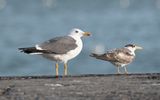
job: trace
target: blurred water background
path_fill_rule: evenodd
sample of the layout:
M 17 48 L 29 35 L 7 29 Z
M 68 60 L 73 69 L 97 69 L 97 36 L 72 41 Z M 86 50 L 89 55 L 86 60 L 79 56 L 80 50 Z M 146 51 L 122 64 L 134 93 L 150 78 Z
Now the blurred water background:
M 35 44 L 40 43 L 53 37 L 65 35 L 73 28 L 79 28 L 83 30 L 92 32 L 92 37 L 83 38 L 84 46 L 82 51 L 79 56 L 74 59 L 69 61 L 69 74 L 75 75 L 76 74 L 104 74 L 115 73 L 116 71 L 115 67 L 109 63 L 104 61 L 97 60 L 88 56 L 90 53 L 96 50 L 100 53 L 106 51 L 110 49 L 121 47 L 129 43 L 134 43 L 140 45 L 145 49 L 136 52 L 137 56 L 133 63 L 129 65 L 128 70 L 132 73 L 156 72 L 160 72 L 160 0 L 0 0 L 0 76 L 34 75 L 54 75 L 55 73 L 54 63 L 43 58 L 39 56 L 32 56 L 21 53 L 16 48 L 23 47 L 34 46 Z M 64 73 L 63 72 L 63 66 L 64 65 L 60 64 L 60 74 Z

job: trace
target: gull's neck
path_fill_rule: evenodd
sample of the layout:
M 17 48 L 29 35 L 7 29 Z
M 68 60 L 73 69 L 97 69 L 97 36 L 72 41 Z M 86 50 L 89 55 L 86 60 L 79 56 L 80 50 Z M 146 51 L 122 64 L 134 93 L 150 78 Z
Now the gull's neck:
M 77 35 L 70 34 L 67 36 L 74 38 L 75 40 L 80 39 L 81 39 L 81 37 Z

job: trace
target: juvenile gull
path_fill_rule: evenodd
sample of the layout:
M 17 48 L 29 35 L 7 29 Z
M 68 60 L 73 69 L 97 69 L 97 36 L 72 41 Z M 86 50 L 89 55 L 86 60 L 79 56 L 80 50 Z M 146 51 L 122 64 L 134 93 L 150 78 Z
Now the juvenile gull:
M 81 38 L 83 36 L 90 36 L 90 33 L 88 32 L 83 32 L 82 30 L 78 29 L 74 28 L 76 29 L 72 29 L 70 33 L 68 34 L 70 35 L 60 37 L 56 37 L 45 42 L 41 44 L 35 45 L 34 47 L 20 48 L 18 49 L 22 52 L 29 54 L 36 54 L 41 55 L 46 58 L 56 62 L 55 67 L 56 65 L 56 76 L 58 76 L 58 64 L 59 62 L 63 62 L 64 64 L 64 75 L 67 75 L 67 62 L 75 57 L 81 52 L 83 45 Z
M 94 57 L 97 59 L 108 61 L 117 67 L 117 71 L 119 75 L 121 73 L 119 68 L 122 67 L 124 67 L 125 73 L 128 74 L 128 72 L 126 66 L 127 65 L 131 63 L 135 57 L 135 50 L 139 49 L 143 49 L 141 48 L 143 47 L 137 46 L 134 44 L 129 44 L 125 45 L 125 47 L 116 49 L 114 49 L 103 54 L 97 54 L 93 53 L 89 56 Z

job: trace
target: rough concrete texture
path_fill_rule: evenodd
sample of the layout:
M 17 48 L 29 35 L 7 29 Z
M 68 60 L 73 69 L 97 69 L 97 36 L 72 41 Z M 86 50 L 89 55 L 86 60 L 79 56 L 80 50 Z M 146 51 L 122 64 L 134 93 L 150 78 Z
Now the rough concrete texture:
M 119 75 L 87 75 L 71 76 L 55 78 L 55 77 L 49 76 L 19 77 L 1 77 L 0 80 L 0 100 L 160 100 L 160 73 L 148 73 L 143 74 L 139 74 Z

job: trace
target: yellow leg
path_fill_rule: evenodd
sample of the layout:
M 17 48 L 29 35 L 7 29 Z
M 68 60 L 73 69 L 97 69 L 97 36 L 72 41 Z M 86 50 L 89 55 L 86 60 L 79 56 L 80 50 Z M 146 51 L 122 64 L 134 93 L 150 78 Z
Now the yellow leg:
M 55 66 L 56 68 L 56 76 L 58 76 L 59 75 L 58 70 L 58 68 L 59 66 L 57 62 Z
M 67 63 L 65 63 L 64 66 L 64 76 L 68 75 L 67 74 L 67 66 L 68 68 Z

